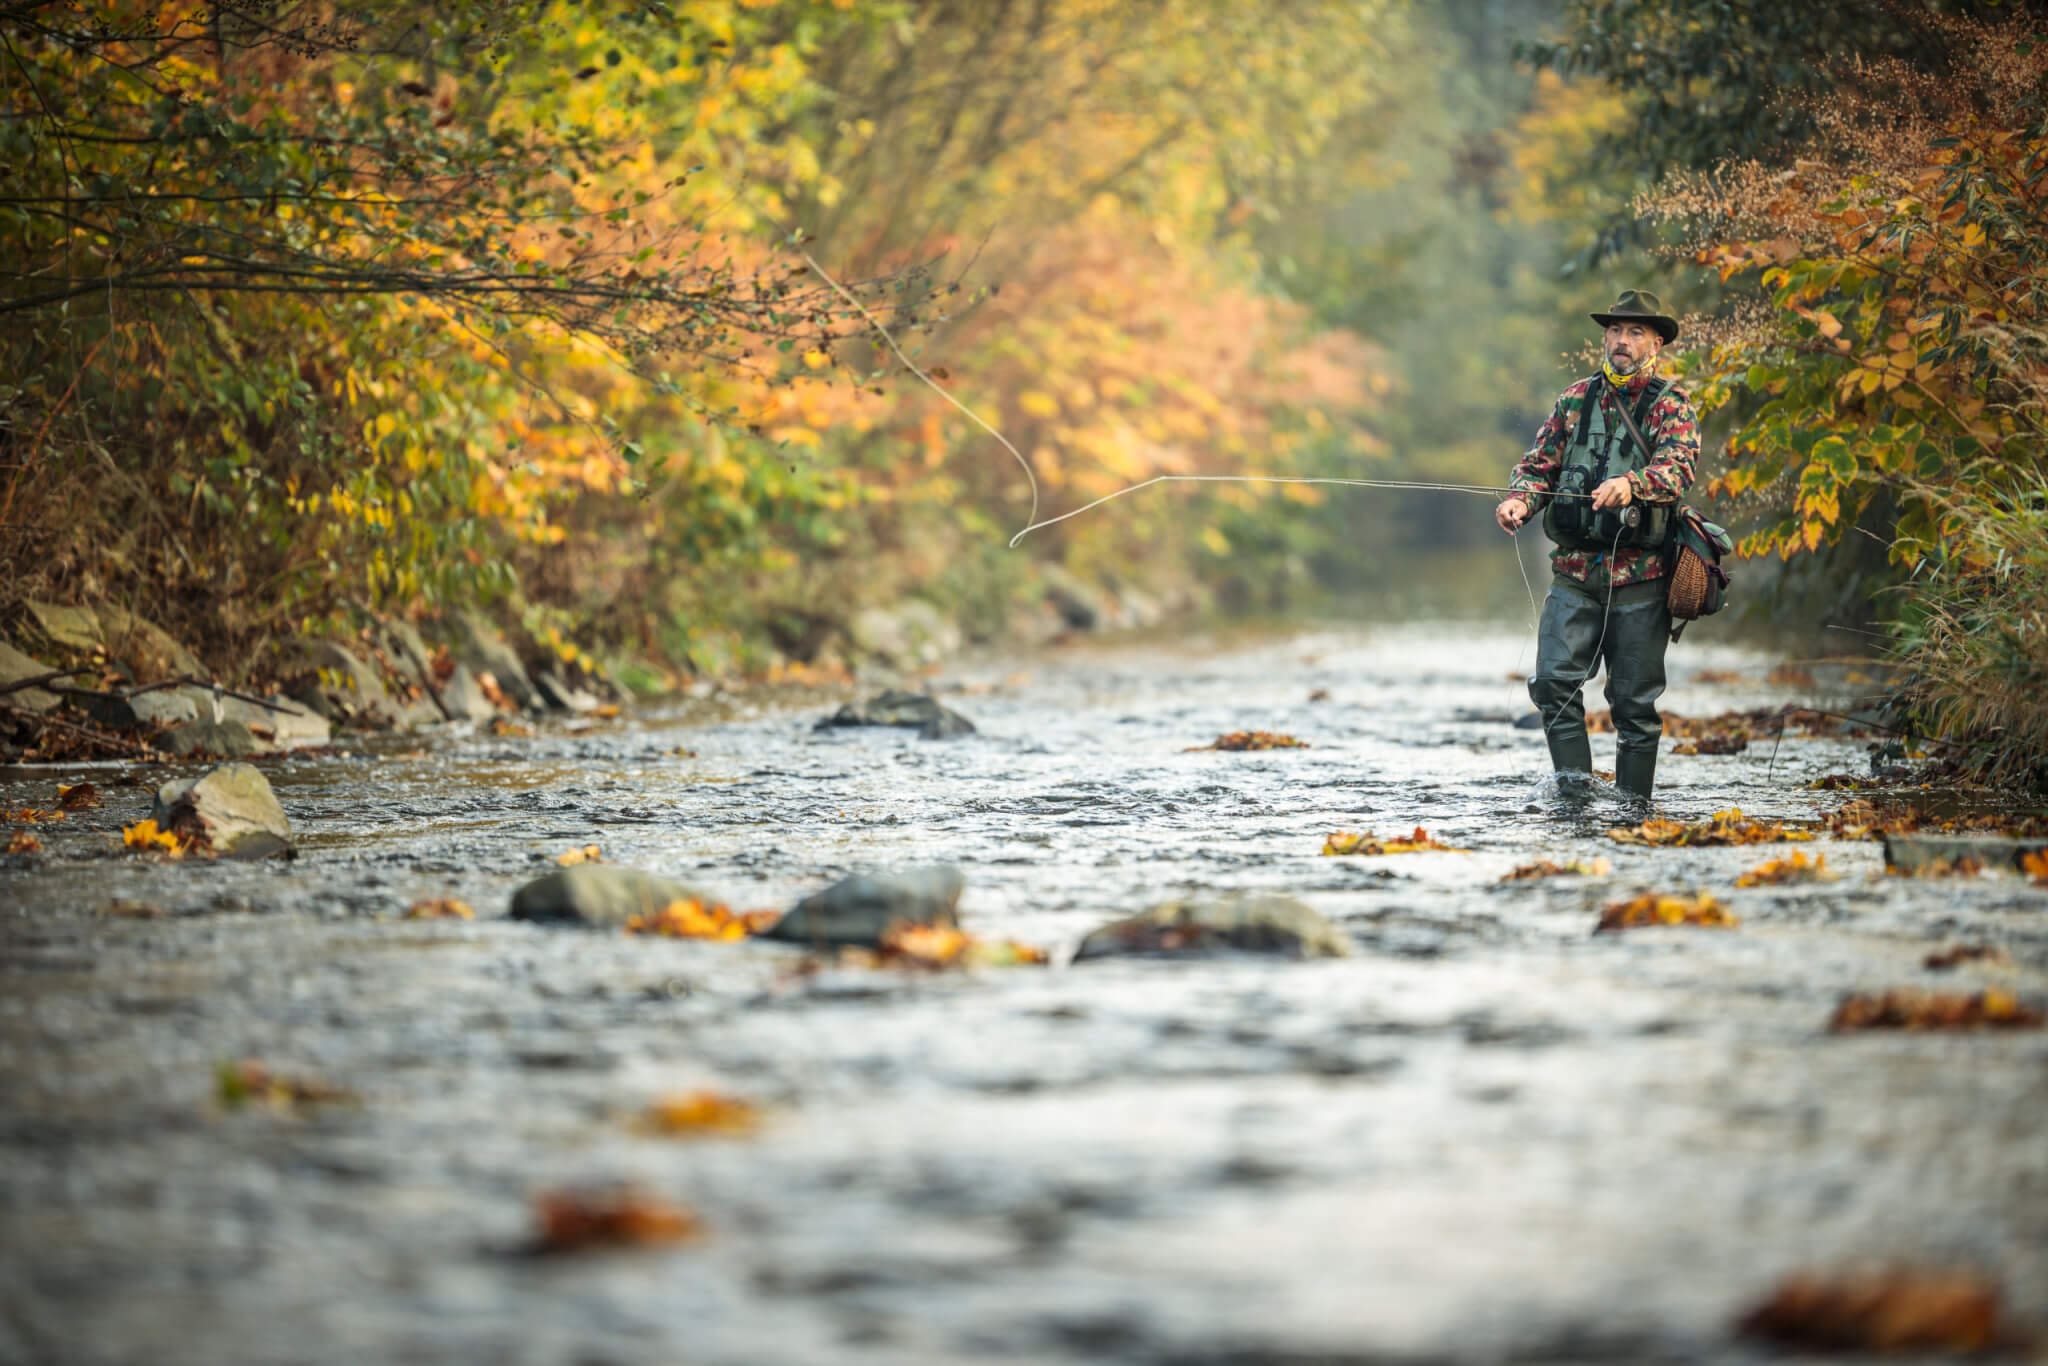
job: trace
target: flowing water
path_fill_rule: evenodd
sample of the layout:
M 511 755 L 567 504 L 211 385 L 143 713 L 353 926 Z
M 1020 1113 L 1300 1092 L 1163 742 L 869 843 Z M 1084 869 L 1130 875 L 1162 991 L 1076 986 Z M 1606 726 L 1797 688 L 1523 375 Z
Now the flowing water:
M 1527 630 L 1448 624 L 1105 646 L 947 670 L 940 682 L 983 733 L 947 743 L 889 730 L 812 731 L 828 699 L 712 699 L 521 739 L 452 736 L 270 766 L 303 852 L 291 864 L 152 863 L 118 851 L 164 771 L 97 770 L 108 804 L 42 830 L 47 852 L 0 869 L 0 1360 L 158 1363 L 1750 1360 L 1731 1323 L 1787 1271 L 1895 1262 L 1978 1267 L 2038 1326 L 2048 1273 L 2048 1034 L 1826 1034 L 1842 992 L 1900 986 L 2006 987 L 2038 1000 L 2048 968 L 2048 895 L 2011 876 L 1930 883 L 1881 878 L 1878 844 L 1820 842 L 1838 883 L 1735 891 L 1735 875 L 1783 849 L 1644 850 L 1610 843 L 1611 797 L 1575 812 L 1546 788 L 1541 737 L 1519 729 Z M 966 872 L 969 928 L 1054 949 L 1054 966 L 924 976 L 844 967 L 803 974 L 787 946 L 654 940 L 500 920 L 511 889 L 583 843 L 748 906 L 781 906 L 857 867 L 952 861 Z M 1357 952 L 1342 961 L 1060 961 L 1087 929 L 1163 898 L 1235 888 L 1291 892 L 1341 923 Z M 1663 759 L 1664 814 L 1808 819 L 1839 798 L 1803 786 L 1819 773 L 1868 770 L 1863 742 L 1792 738 L 1736 756 Z M 696 1210 L 706 1234 L 676 1247 L 550 1258 L 527 1255 L 537 1191 L 627 1182 Z M 1638 889 L 1715 889 L 1742 927 L 1591 936 L 1598 907 Z M 751 1138 L 674 1140 L 635 1127 L 649 1101 L 704 1087 L 761 1102 L 769 1119 Z M 357 1105 L 222 1108 L 215 1068 L 241 1057 L 350 1088 Z M 1692 675 L 1767 661 L 1696 640 L 1675 649 L 1667 709 L 1690 715 L 1781 700 L 1782 690 L 1700 685 Z M 1320 858 L 1329 831 L 1420 826 L 1469 853 Z M 1289 730 L 1314 747 L 1269 753 L 1186 752 L 1228 730 Z M 1606 855 L 1611 876 L 1501 885 L 1518 863 Z M 1920 965 L 1932 946 L 1997 942 L 2011 961 L 1937 976 Z M 69 769 L 0 773 L 0 806 L 45 805 Z M 475 923 L 399 919 L 413 899 L 449 894 L 479 907 Z M 167 908 L 157 920 L 102 915 L 123 896 Z

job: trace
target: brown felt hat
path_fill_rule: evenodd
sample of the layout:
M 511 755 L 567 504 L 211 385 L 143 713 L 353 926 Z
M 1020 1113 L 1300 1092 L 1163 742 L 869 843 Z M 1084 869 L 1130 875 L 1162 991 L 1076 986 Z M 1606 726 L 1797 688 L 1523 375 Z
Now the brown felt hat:
M 1673 318 L 1663 313 L 1660 299 L 1652 292 L 1636 290 L 1624 290 L 1610 311 L 1592 313 L 1590 317 L 1604 327 L 1623 322 L 1638 322 L 1653 327 L 1667 346 L 1675 341 L 1679 333 L 1679 323 Z

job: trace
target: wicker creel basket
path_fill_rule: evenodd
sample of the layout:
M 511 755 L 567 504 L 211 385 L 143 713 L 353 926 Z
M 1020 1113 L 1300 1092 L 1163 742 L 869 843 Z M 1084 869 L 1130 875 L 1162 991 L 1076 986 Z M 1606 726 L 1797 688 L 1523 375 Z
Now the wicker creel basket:
M 1667 596 L 1667 603 L 1671 617 L 1681 620 L 1698 619 L 1707 603 L 1710 585 L 1708 566 L 1702 557 L 1689 546 L 1680 546 L 1671 576 Z

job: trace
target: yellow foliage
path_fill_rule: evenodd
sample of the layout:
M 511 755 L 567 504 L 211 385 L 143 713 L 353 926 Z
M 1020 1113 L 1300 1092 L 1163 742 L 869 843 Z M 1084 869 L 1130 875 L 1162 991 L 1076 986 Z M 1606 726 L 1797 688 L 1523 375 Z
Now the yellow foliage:
M 1380 840 L 1370 832 L 1358 833 L 1339 831 L 1328 835 L 1322 855 L 1361 855 L 1368 856 L 1429 851 L 1468 852 L 1438 841 L 1419 825 L 1408 837 Z
M 643 1117 L 643 1128 L 667 1136 L 743 1136 L 756 1132 L 761 1122 L 761 1113 L 758 1107 L 747 1101 L 712 1091 L 697 1091 L 660 1100 L 649 1106 Z
M 1680 895 L 1645 892 L 1631 899 L 1612 903 L 1604 908 L 1595 929 L 1595 934 L 1637 928 L 1683 926 L 1730 928 L 1740 924 L 1710 893 L 1701 892 L 1690 898 Z

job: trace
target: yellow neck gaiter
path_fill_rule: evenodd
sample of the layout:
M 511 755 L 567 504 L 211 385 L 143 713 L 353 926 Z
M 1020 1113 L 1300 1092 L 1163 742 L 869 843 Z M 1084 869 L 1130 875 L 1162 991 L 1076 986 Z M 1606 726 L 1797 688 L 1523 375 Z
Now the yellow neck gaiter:
M 1647 359 L 1631 374 L 1623 374 L 1615 369 L 1610 358 L 1603 355 L 1602 366 L 1603 374 L 1610 384 L 1618 389 L 1625 390 L 1646 382 L 1653 375 L 1658 359 L 1653 356 Z

